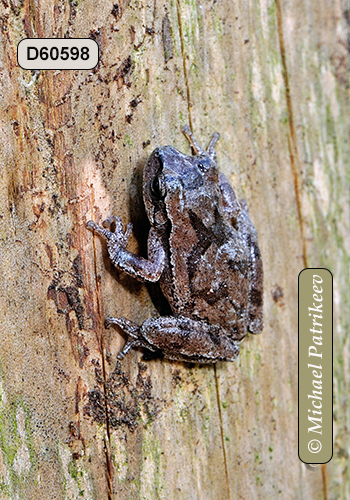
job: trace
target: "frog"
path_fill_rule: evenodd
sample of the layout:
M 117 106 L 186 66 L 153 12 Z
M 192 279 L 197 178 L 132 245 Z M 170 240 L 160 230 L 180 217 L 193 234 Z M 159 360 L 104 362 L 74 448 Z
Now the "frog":
M 106 240 L 110 259 L 115 266 L 140 281 L 159 283 L 162 292 L 170 307 L 171 314 L 148 318 L 140 325 L 124 317 L 107 317 L 105 326 L 117 325 L 126 336 L 126 343 L 117 356 L 120 360 L 132 349 L 142 347 L 148 352 L 171 360 L 195 363 L 212 363 L 235 360 L 240 353 L 240 345 L 247 333 L 258 334 L 263 330 L 263 266 L 261 253 L 259 248 L 257 231 L 250 218 L 246 201 L 238 199 L 228 180 L 217 166 L 216 144 L 220 136 L 215 131 L 206 150 L 198 143 L 188 125 L 181 128 L 191 146 L 193 154 L 187 155 L 168 145 L 156 148 L 148 158 L 143 171 L 143 201 L 150 225 L 147 243 L 147 259 L 126 249 L 132 230 L 131 222 L 124 228 L 122 220 L 116 216 L 109 217 L 100 226 L 90 220 L 86 226 Z

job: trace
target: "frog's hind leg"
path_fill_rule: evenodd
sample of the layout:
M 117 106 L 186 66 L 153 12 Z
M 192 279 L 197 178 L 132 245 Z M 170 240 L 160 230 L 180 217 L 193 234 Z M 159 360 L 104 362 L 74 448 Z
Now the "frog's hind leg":
M 194 137 L 189 126 L 182 126 L 182 130 L 184 134 L 190 143 L 193 149 L 197 155 L 208 155 L 212 160 L 216 161 L 216 155 L 215 146 L 221 135 L 217 132 L 214 133 L 212 138 L 207 149 L 208 150 L 203 149 Z
M 218 141 L 220 137 L 220 134 L 217 132 L 215 132 L 212 137 L 208 147 L 207 149 L 207 153 L 212 160 L 216 162 L 216 157 L 217 157 L 215 149 L 216 144 Z
M 232 224 L 236 228 L 237 223 L 237 218 L 241 211 L 241 206 L 237 199 L 232 187 L 227 179 L 223 173 L 219 171 L 219 184 L 222 196 L 222 204 L 224 212 L 224 215 L 228 223 Z
M 191 130 L 189 126 L 182 126 L 182 131 L 190 143 L 193 149 L 197 155 L 206 155 L 207 153 L 201 146 L 194 137 Z
M 113 317 L 108 317 L 105 322 L 106 329 L 108 328 L 113 324 L 119 326 L 127 336 L 127 341 L 123 349 L 119 353 L 117 357 L 120 360 L 124 358 L 131 348 L 144 347 L 152 351 L 156 350 L 150 345 L 142 338 L 139 326 L 131 321 L 123 317 L 119 318 Z
M 162 352 L 166 358 L 170 359 L 190 362 L 207 363 L 214 363 L 220 361 L 232 361 L 239 355 L 239 342 L 233 340 L 226 331 L 217 326 L 208 324 L 204 322 L 181 316 L 176 317 L 172 316 L 164 316 L 147 320 L 141 326 L 141 337 L 154 347 L 152 348 Z

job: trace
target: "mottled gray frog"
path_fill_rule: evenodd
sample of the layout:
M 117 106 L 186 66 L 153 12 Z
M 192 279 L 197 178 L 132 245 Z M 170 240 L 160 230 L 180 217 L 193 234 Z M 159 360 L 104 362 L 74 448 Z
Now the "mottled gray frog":
M 239 345 L 248 330 L 255 335 L 263 330 L 263 269 L 256 231 L 249 217 L 246 202 L 238 200 L 227 179 L 217 168 L 215 146 L 220 134 L 214 134 L 207 150 L 203 149 L 194 138 L 189 128 L 184 126 L 183 130 L 196 154 L 190 157 L 169 146 L 157 148 L 150 156 L 144 168 L 143 181 L 143 194 L 145 207 L 151 226 L 148 238 L 148 259 L 143 258 L 128 251 L 126 247 L 132 229 L 129 223 L 125 232 L 120 218 L 113 216 L 107 219 L 101 227 L 90 221 L 86 225 L 106 239 L 109 255 L 115 266 L 140 280 L 158 282 L 171 308 L 173 315 L 147 319 L 141 327 L 125 318 L 109 317 L 106 321 L 106 326 L 117 325 L 125 332 L 128 341 L 117 357 L 121 360 L 131 348 L 140 346 L 152 351 L 160 352 L 169 359 L 203 363 L 234 360 L 239 353 Z

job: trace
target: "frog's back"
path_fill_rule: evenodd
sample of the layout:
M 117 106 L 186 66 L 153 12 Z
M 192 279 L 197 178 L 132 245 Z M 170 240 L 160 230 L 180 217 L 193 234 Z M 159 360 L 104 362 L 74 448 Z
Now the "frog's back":
M 179 315 L 203 321 L 223 328 L 235 338 L 241 338 L 245 335 L 247 319 L 247 308 L 249 288 L 249 255 L 245 243 L 236 230 L 225 221 L 217 206 L 208 225 L 196 212 L 189 210 L 187 214 L 182 216 L 188 220 L 177 221 L 173 225 L 169 240 L 171 251 L 167 268 L 160 281 L 162 290 L 170 305 L 175 316 Z

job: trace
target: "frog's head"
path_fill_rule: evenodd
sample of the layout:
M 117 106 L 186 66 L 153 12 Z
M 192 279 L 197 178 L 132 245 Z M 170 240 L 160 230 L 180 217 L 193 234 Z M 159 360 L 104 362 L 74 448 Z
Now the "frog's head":
M 219 174 L 215 160 L 203 151 L 199 155 L 191 156 L 185 155 L 171 146 L 164 146 L 153 151 L 144 168 L 143 183 L 145 208 L 149 219 L 152 226 L 159 226 L 164 224 L 178 212 L 182 212 L 196 204 L 196 200 L 219 196 L 218 183 Z

